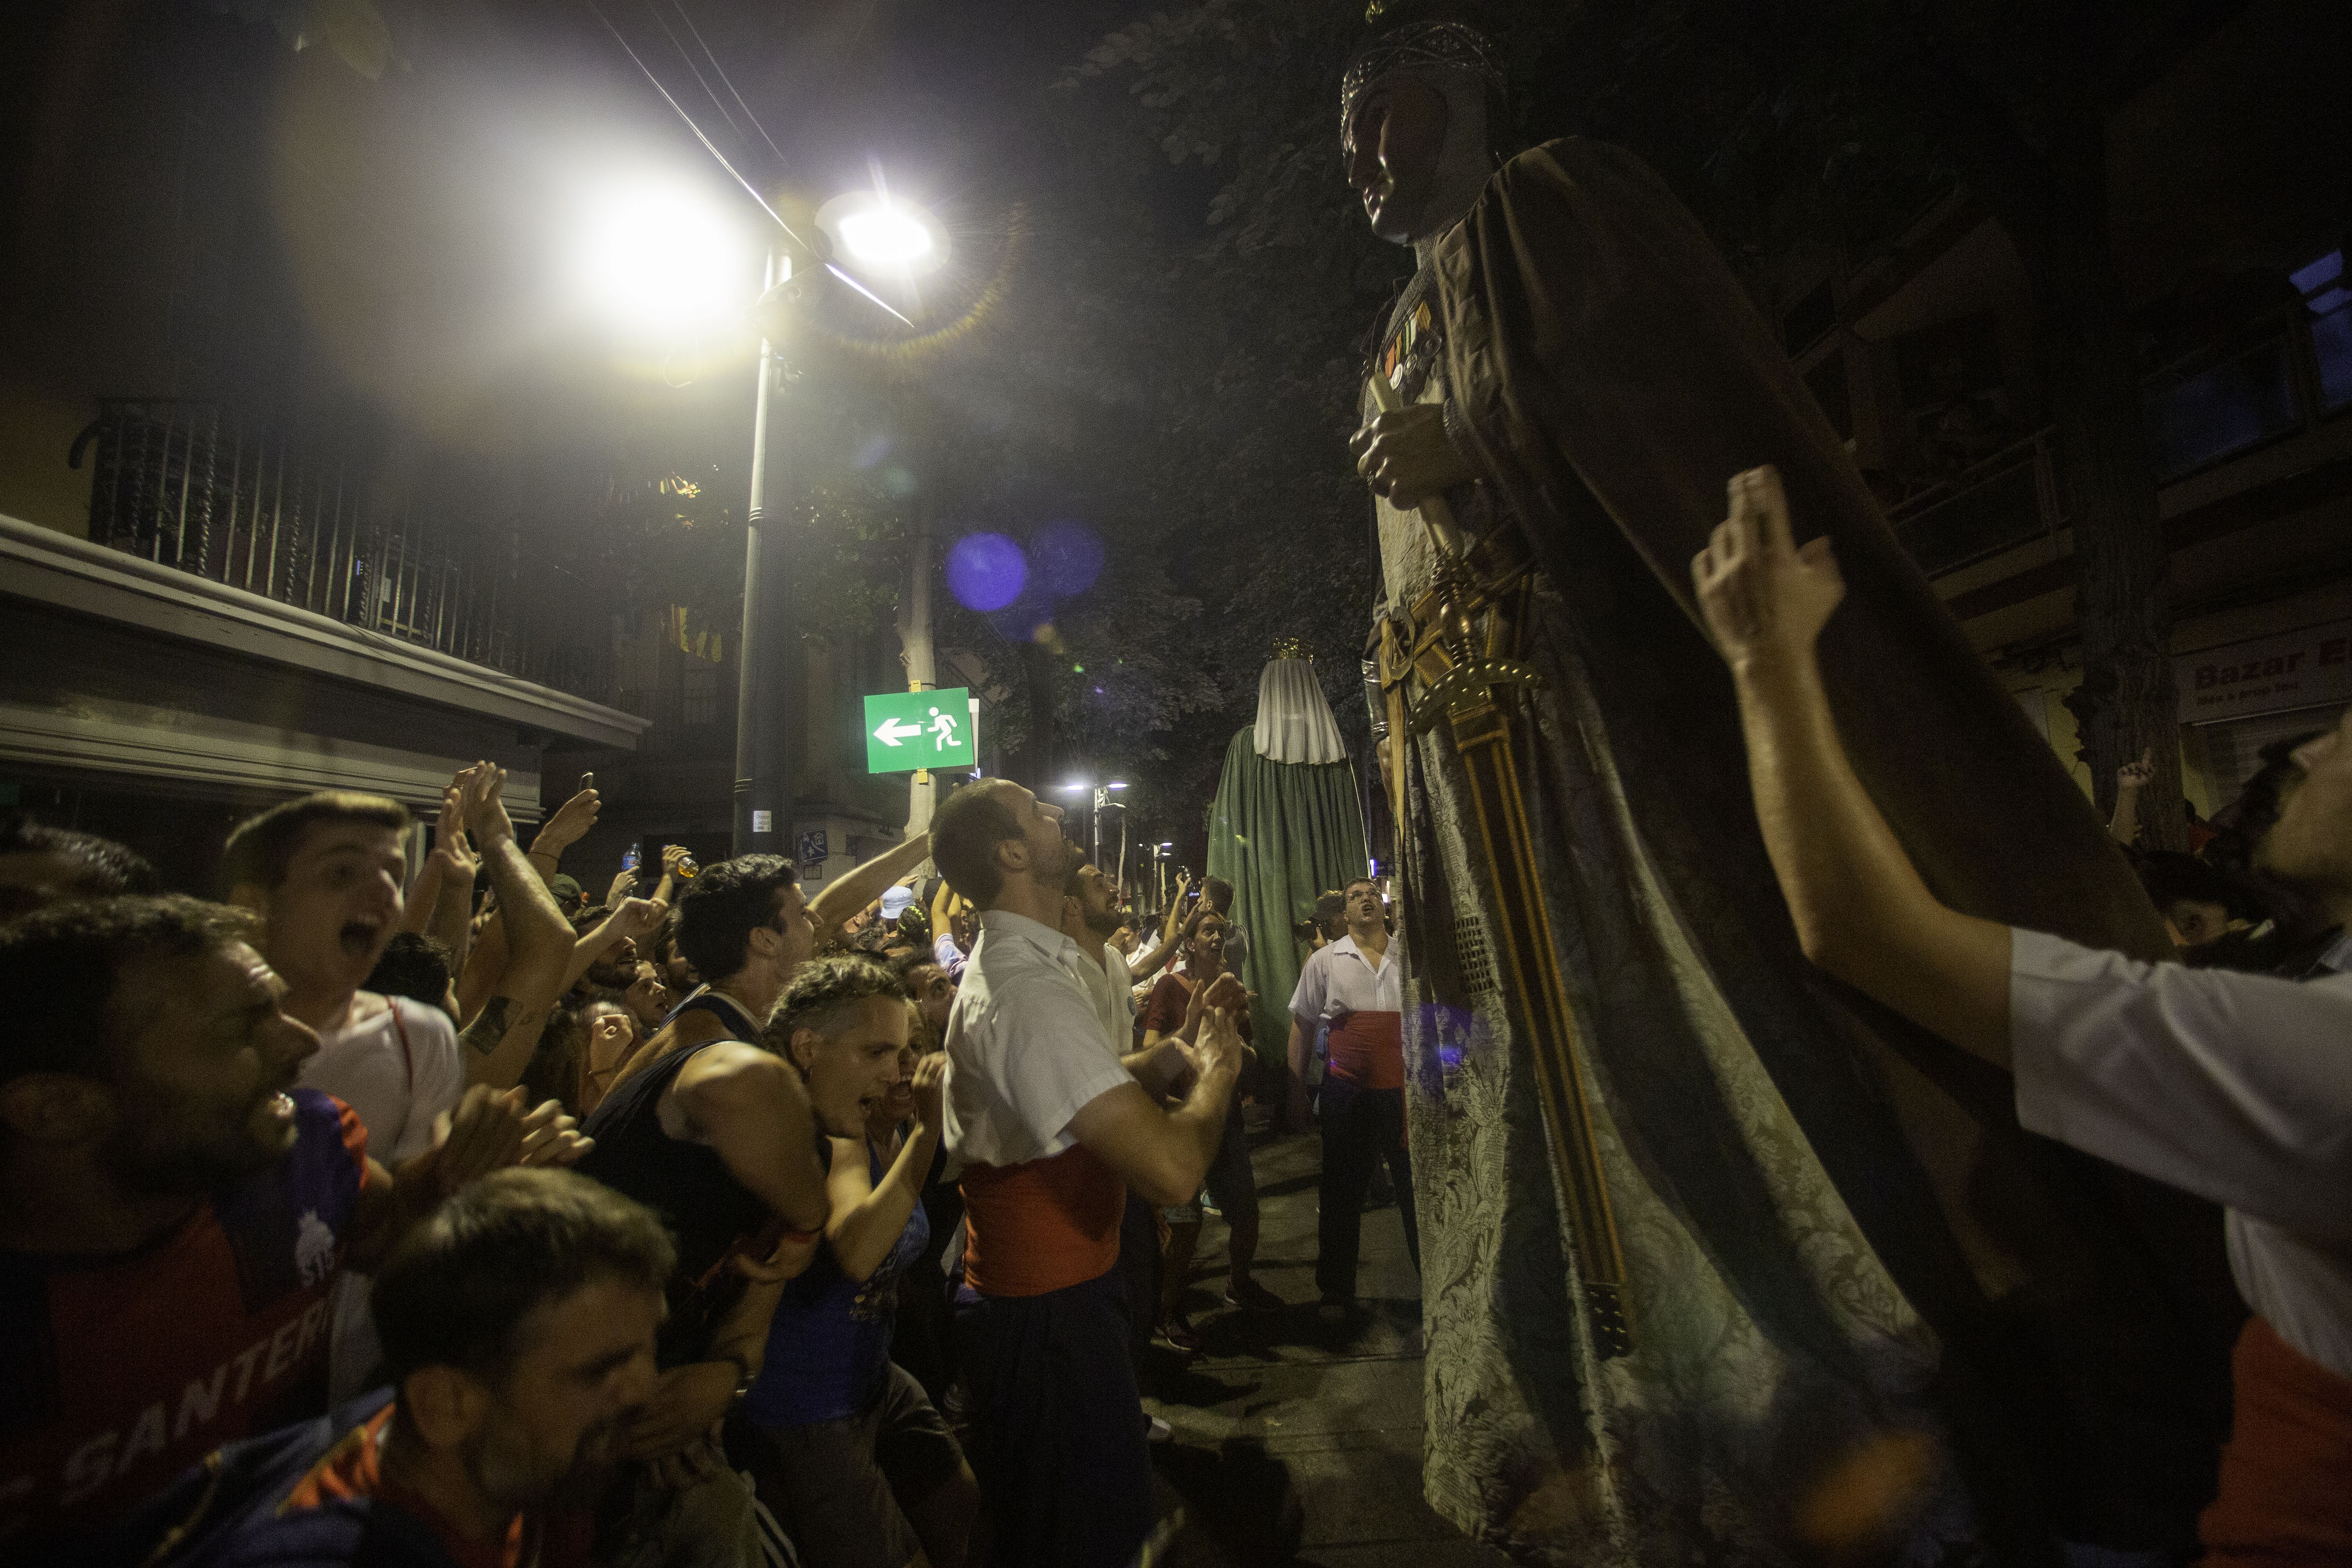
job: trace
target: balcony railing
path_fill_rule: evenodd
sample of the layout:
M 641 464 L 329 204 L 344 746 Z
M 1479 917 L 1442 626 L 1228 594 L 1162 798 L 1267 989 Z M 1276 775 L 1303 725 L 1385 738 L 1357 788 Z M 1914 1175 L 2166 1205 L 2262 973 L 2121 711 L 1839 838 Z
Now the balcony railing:
M 2046 427 L 1890 508 L 1887 516 L 1898 539 L 1925 573 L 1935 575 L 1985 559 L 2058 531 L 2063 524 L 2053 450 L 2053 432 Z
M 77 468 L 94 447 L 89 534 L 92 542 L 491 668 L 604 701 L 611 679 L 610 655 L 572 637 L 536 636 L 542 618 L 524 590 L 516 530 L 476 516 L 388 502 L 368 467 L 268 426 L 239 418 L 211 401 L 172 398 L 103 398 L 99 419 L 77 438 L 70 459 Z

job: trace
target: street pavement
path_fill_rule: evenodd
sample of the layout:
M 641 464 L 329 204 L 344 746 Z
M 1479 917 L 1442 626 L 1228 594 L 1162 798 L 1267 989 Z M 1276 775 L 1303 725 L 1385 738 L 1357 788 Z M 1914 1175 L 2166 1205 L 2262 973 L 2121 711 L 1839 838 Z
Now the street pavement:
M 1219 1216 L 1206 1219 L 1189 1299 L 1204 1352 L 1188 1360 L 1156 1342 L 1143 1377 L 1146 1407 L 1171 1424 L 1175 1439 L 1153 1447 L 1160 1529 L 1149 1561 L 1158 1568 L 1262 1568 L 1277 1563 L 1355 1568 L 1507 1568 L 1507 1558 L 1469 1540 L 1429 1509 L 1423 1497 L 1423 1354 L 1418 1279 L 1405 1253 L 1399 1214 L 1393 1205 L 1364 1213 L 1359 1311 L 1349 1321 L 1328 1321 L 1318 1310 L 1314 1279 L 1319 1141 L 1312 1134 L 1268 1141 L 1261 1131 L 1252 1139 L 1263 1220 L 1255 1278 L 1291 1304 L 1282 1314 L 1250 1315 L 1224 1307 L 1226 1230 Z

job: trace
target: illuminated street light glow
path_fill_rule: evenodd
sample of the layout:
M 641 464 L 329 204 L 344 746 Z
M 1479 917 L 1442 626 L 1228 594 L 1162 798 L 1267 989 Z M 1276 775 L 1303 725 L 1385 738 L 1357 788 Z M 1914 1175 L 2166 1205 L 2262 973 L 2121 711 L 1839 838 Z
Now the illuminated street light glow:
M 929 253 L 935 244 L 929 229 L 919 220 L 893 205 L 844 215 L 838 225 L 843 246 L 854 258 L 869 265 L 897 268 L 907 267 Z
M 1112 790 L 1122 790 L 1129 786 L 1124 781 L 1112 781 L 1107 784 L 1107 788 Z
M 910 280 L 935 271 L 949 260 L 950 238 L 937 220 L 921 207 L 882 190 L 877 177 L 877 188 L 848 191 L 827 201 L 817 212 L 816 226 L 833 239 L 841 259 L 860 271 L 881 279 Z
M 623 326 L 656 332 L 677 332 L 719 325 L 740 312 L 757 290 L 757 253 L 751 237 L 727 208 L 689 186 L 648 182 L 605 194 L 591 210 L 574 250 L 577 283 L 588 300 Z

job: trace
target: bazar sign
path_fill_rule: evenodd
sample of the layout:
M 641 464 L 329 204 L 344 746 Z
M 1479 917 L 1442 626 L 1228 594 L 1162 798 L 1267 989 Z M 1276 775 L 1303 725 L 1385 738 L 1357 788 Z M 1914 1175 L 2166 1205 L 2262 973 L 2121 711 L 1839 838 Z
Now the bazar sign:
M 2176 657 L 2175 670 L 2181 722 L 2202 723 L 2352 700 L 2352 622 L 2336 622 Z

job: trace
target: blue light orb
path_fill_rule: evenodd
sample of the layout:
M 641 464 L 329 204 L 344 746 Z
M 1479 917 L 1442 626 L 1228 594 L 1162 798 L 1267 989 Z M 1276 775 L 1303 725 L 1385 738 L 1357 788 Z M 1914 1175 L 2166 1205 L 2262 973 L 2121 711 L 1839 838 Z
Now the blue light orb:
M 972 611 L 986 613 L 1002 609 L 1020 597 L 1029 577 L 1028 564 L 1018 543 L 1002 533 L 985 531 L 964 535 L 950 548 L 945 564 L 946 582 L 958 602 Z
M 1033 538 L 1031 547 L 1040 582 L 1046 592 L 1056 597 L 1070 597 L 1085 593 L 1094 585 L 1105 565 L 1105 547 L 1092 531 L 1077 521 L 1056 521 L 1044 526 Z

